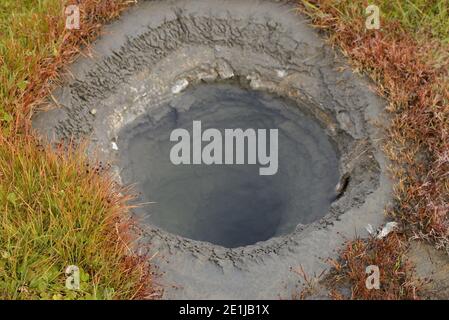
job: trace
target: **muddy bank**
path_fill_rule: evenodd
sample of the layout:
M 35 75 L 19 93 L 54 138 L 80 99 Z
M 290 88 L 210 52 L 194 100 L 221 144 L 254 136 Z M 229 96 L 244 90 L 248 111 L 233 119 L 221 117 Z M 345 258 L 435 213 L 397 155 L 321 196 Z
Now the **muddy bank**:
M 304 18 L 295 14 L 292 5 L 276 1 L 224 1 L 210 0 L 180 1 L 145 1 L 126 13 L 116 22 L 106 28 L 104 36 L 95 43 L 93 59 L 82 58 L 71 67 L 74 78 L 67 79 L 67 84 L 53 93 L 59 105 L 53 110 L 35 115 L 33 123 L 38 131 L 53 139 L 80 138 L 86 136 L 91 138 L 91 150 L 99 150 L 102 158 L 113 163 L 118 182 L 129 181 L 122 173 L 119 160 L 126 148 L 119 139 L 121 130 L 148 115 L 155 122 L 163 119 L 167 112 L 166 103 L 175 103 L 176 97 L 189 88 L 205 83 L 230 83 L 246 90 L 255 90 L 286 98 L 304 113 L 313 118 L 334 143 L 339 155 L 338 170 L 340 175 L 349 177 L 344 193 L 330 205 L 328 212 L 319 220 L 300 226 L 289 232 L 255 244 L 231 249 L 174 235 L 150 224 L 142 224 L 146 231 L 141 242 L 151 244 L 151 251 L 158 254 L 154 262 L 164 272 L 160 282 L 166 287 L 164 298 L 226 298 L 247 299 L 289 297 L 298 277 L 289 268 L 301 265 L 308 274 L 319 274 L 328 267 L 324 260 L 335 255 L 335 251 L 344 239 L 366 234 L 365 225 L 379 226 L 383 221 L 383 209 L 390 200 L 391 186 L 386 173 L 387 163 L 378 146 L 382 136 L 381 124 L 385 121 L 382 111 L 384 103 L 369 90 L 367 81 L 353 74 L 343 59 L 330 49 L 307 24 Z M 177 104 L 182 109 L 185 104 Z

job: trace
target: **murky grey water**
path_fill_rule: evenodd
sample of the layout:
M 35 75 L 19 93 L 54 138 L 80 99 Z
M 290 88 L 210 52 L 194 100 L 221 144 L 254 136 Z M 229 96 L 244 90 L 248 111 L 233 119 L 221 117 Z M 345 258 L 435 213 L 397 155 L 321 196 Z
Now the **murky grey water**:
M 334 188 L 338 181 L 338 159 L 334 147 L 322 128 L 308 115 L 304 114 L 291 102 L 264 93 L 249 91 L 229 84 L 214 84 L 190 88 L 158 111 L 140 118 L 131 125 L 122 130 L 118 140 L 123 178 L 125 184 L 136 184 L 136 188 L 141 194 L 139 202 L 155 202 L 145 205 L 136 211 L 144 220 L 169 232 L 193 239 L 229 247 L 237 247 L 251 244 L 291 232 L 300 224 L 308 224 L 324 216 L 334 198 Z M 208 128 L 215 128 L 220 130 L 237 128 L 248 129 L 279 129 L 279 168 L 277 174 L 270 176 L 259 176 L 259 165 L 173 165 L 170 160 L 170 150 L 176 142 L 170 142 L 170 133 L 177 128 L 185 128 L 191 133 L 193 120 L 201 120 L 203 131 Z

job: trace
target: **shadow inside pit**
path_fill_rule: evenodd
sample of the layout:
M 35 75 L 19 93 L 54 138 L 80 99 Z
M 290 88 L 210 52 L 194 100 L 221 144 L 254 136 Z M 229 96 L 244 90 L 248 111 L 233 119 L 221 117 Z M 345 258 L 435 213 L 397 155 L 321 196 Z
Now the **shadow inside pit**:
M 204 241 L 230 248 L 248 245 L 292 232 L 300 224 L 308 224 L 324 216 L 335 196 L 334 189 L 338 181 L 338 156 L 333 144 L 323 129 L 311 116 L 301 112 L 297 105 L 290 101 L 264 93 L 251 91 L 229 84 L 204 84 L 187 90 L 175 97 L 158 111 L 142 116 L 122 130 L 117 141 L 120 146 L 120 165 L 122 169 L 122 179 L 125 184 L 135 184 L 140 195 L 138 202 L 154 202 L 136 209 L 136 213 L 146 222 L 171 233 L 195 240 Z M 170 160 L 170 150 L 176 143 L 169 140 L 172 130 L 182 127 L 192 134 L 192 122 L 201 120 L 202 129 L 215 128 L 224 134 L 224 129 L 278 129 L 278 172 L 273 175 L 259 175 L 260 164 L 220 165 L 174 165 Z M 203 148 L 209 142 L 202 142 Z

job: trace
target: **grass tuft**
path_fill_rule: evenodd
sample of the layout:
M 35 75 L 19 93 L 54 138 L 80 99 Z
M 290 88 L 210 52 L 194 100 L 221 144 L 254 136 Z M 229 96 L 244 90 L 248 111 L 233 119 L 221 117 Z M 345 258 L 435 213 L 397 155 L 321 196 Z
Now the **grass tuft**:
M 111 0 L 1 0 L 0 5 L 0 223 L 0 299 L 126 299 L 153 298 L 150 269 L 146 257 L 137 256 L 133 251 L 134 236 L 138 232 L 128 214 L 127 202 L 129 198 L 123 195 L 100 164 L 90 165 L 83 148 L 70 147 L 63 149 L 61 145 L 55 150 L 42 144 L 32 134 L 30 119 L 34 111 L 50 93 L 59 82 L 58 75 L 62 68 L 71 62 L 99 33 L 103 24 L 117 16 L 134 1 Z M 79 30 L 65 30 L 65 6 L 80 2 L 81 22 Z M 77 265 L 81 271 L 81 291 L 69 290 L 65 287 L 65 270 L 70 265 Z
M 374 300 L 415 300 L 419 299 L 421 284 L 419 280 L 413 278 L 412 274 L 413 268 L 406 258 L 404 254 L 406 247 L 406 239 L 401 235 L 394 233 L 381 240 L 376 238 L 364 239 L 358 239 L 347 242 L 341 251 L 341 258 L 338 260 L 330 260 L 333 269 L 330 274 L 326 276 L 325 282 L 331 289 L 331 297 L 338 300 L 347 299 Z M 369 266 L 377 266 L 379 269 L 379 289 L 367 288 L 366 282 L 368 275 L 365 270 Z M 347 291 L 341 289 L 347 287 Z
M 36 144 L 35 138 L 8 141 L 0 137 L 0 206 L 2 214 L 0 218 L 0 298 L 9 299 L 129 299 L 142 297 L 150 293 L 148 286 L 150 278 L 149 267 L 142 257 L 135 256 L 131 249 L 134 234 L 132 221 L 127 214 L 129 197 L 123 196 L 120 189 L 104 171 L 108 170 L 100 162 L 94 166 L 89 163 L 82 148 L 75 149 L 59 146 L 56 150 Z M 77 291 L 67 289 L 65 285 L 66 278 L 65 271 L 69 265 L 77 265 L 81 271 L 81 289 Z

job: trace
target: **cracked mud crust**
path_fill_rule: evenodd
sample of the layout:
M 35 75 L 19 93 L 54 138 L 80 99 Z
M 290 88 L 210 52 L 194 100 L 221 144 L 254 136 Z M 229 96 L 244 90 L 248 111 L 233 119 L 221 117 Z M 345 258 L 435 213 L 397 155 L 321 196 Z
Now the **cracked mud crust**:
M 165 289 L 164 298 L 223 299 L 251 299 L 290 298 L 298 276 L 289 269 L 301 265 L 307 274 L 319 274 L 328 268 L 326 258 L 335 257 L 337 248 L 346 239 L 366 235 L 365 225 L 379 226 L 384 221 L 383 210 L 391 200 L 391 185 L 386 172 L 388 164 L 380 149 L 382 134 L 381 124 L 385 123 L 384 102 L 369 90 L 369 82 L 352 73 L 346 62 L 320 39 L 308 25 L 305 18 L 295 13 L 294 6 L 286 2 L 254 0 L 237 1 L 227 0 L 174 1 L 145 1 L 127 12 L 117 21 L 106 28 L 103 36 L 93 45 L 94 58 L 80 58 L 71 68 L 72 78 L 53 94 L 58 103 L 53 110 L 36 114 L 32 124 L 41 134 L 51 139 L 91 138 L 91 151 L 96 150 L 102 158 L 114 164 L 121 149 L 118 133 L 123 127 L 145 114 L 150 121 L 159 121 L 168 111 L 164 105 L 175 100 L 178 93 L 190 86 L 205 82 L 230 82 L 251 90 L 261 90 L 293 100 L 301 110 L 315 117 L 335 144 L 340 156 L 339 168 L 345 187 L 325 217 L 314 223 L 299 227 L 293 233 L 241 248 L 229 249 L 172 235 L 152 226 L 144 226 L 146 232 L 140 241 L 150 244 L 151 255 L 158 253 L 153 261 L 163 273 L 160 280 Z M 119 183 L 121 168 L 114 166 Z M 183 104 L 179 104 L 179 112 L 185 112 Z
M 437 250 L 432 246 L 423 242 L 412 241 L 406 256 L 412 264 L 416 266 L 415 273 L 417 283 L 424 282 L 422 288 L 425 297 L 438 300 L 444 300 L 449 298 L 449 256 L 446 252 Z

